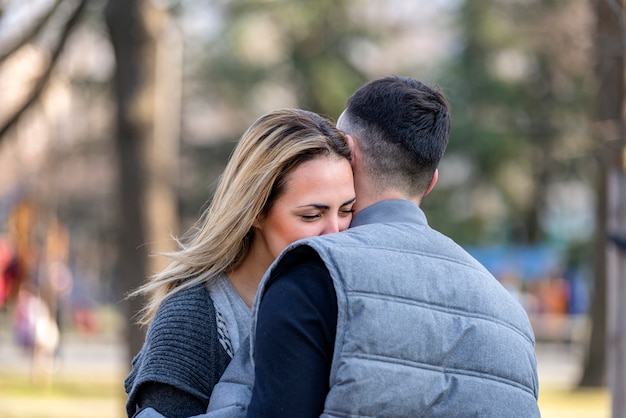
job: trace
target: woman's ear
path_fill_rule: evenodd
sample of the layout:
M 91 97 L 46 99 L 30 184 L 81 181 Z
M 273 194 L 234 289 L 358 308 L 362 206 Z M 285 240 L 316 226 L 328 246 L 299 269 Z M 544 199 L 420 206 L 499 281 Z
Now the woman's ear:
M 263 216 L 262 214 L 259 214 L 252 224 L 252 227 L 256 229 L 261 229 L 262 222 Z

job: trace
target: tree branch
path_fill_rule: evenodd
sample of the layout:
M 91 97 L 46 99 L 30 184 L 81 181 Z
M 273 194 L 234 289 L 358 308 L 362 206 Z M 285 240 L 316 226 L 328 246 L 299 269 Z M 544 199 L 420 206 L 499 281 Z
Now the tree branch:
M 4 138 L 6 134 L 17 122 L 23 114 L 39 97 L 46 86 L 51 74 L 72 30 L 79 21 L 88 0 L 80 0 L 79 4 L 74 10 L 66 22 L 64 26 L 56 46 L 54 49 L 48 66 L 33 88 L 30 94 L 24 102 L 18 109 L 0 128 L 0 144 Z
M 607 5 L 611 9 L 615 16 L 619 24 L 621 35 L 620 37 L 621 41 L 621 51 L 623 52 L 626 48 L 626 21 L 624 15 L 623 6 L 615 0 L 605 0 Z
M 56 0 L 55 2 L 45 14 L 41 16 L 39 20 L 27 31 L 23 32 L 21 38 L 16 41 L 13 45 L 8 47 L 6 51 L 0 53 L 0 62 L 4 61 L 8 57 L 32 39 L 39 34 L 46 24 L 54 14 L 58 8 L 62 1 L 63 0 Z

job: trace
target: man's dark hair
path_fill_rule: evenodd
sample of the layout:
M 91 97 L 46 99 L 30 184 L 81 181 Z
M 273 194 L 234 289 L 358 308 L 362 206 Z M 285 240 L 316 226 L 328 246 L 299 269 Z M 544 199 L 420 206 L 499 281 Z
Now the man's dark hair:
M 447 101 L 438 88 L 427 86 L 420 82 L 407 77 L 390 76 L 367 83 L 360 88 L 348 99 L 343 118 L 345 122 L 344 131 L 357 138 L 362 149 L 366 170 L 379 188 L 394 187 L 410 195 L 419 195 L 425 192 L 446 149 L 450 132 L 450 115 Z

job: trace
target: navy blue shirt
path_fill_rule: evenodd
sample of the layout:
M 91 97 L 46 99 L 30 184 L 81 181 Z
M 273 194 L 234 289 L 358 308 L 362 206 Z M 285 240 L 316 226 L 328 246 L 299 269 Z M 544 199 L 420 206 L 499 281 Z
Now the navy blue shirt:
M 338 311 L 335 289 L 328 270 L 315 251 L 307 247 L 299 247 L 298 252 L 297 262 L 283 262 L 274 271 L 260 304 L 257 319 L 254 357 L 255 365 L 255 382 L 247 417 L 319 417 L 323 411 L 325 399 L 329 389 L 329 378 L 334 348 Z

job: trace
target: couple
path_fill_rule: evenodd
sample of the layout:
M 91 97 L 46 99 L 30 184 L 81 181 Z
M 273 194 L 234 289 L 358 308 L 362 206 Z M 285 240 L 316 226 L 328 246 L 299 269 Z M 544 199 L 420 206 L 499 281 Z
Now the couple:
M 441 92 L 407 77 L 387 77 L 365 84 L 350 97 L 336 127 L 312 112 L 283 110 L 259 118 L 242 137 L 224 173 L 212 203 L 191 240 L 173 254 L 170 266 L 140 290 L 152 295 L 143 317 L 150 326 L 144 347 L 133 361 L 133 369 L 126 381 L 128 416 L 194 416 L 205 412 L 212 393 L 209 417 L 247 415 L 257 417 L 361 416 L 402 417 L 425 416 L 538 417 L 538 388 L 533 334 L 525 312 L 509 293 L 476 261 L 451 240 L 429 228 L 419 203 L 437 182 L 437 167 L 447 145 L 450 127 L 448 104 Z M 233 355 L 234 361 L 217 384 Z

